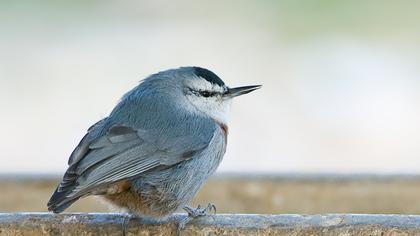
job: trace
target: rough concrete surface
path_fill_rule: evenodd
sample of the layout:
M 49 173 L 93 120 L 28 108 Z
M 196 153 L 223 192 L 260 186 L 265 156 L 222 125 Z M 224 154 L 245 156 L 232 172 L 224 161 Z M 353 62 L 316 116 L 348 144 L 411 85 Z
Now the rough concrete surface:
M 400 215 L 341 215 L 337 214 L 327 215 L 236 215 L 220 214 L 203 217 L 193 221 L 180 231 L 179 235 L 310 235 L 397 235 L 420 235 L 420 216 Z M 136 218 L 123 214 L 98 213 L 84 214 L 65 214 L 35 213 L 1 213 L 0 218 L 0 235 L 123 235 L 177 235 L 178 222 L 187 215 L 176 214 L 163 221 L 156 221 Z

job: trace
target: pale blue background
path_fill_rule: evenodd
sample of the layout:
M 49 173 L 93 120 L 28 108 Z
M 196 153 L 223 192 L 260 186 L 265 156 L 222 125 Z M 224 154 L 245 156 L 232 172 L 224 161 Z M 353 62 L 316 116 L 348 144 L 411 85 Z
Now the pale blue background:
M 66 167 L 68 155 L 90 125 L 108 114 L 123 93 L 133 87 L 144 77 L 160 70 L 187 65 L 198 65 L 212 69 L 230 85 L 264 84 L 263 90 L 236 99 L 231 115 L 228 151 L 218 171 L 309 172 L 419 173 L 420 169 L 420 27 L 419 1 L 201 1 L 183 0 L 172 6 L 170 1 L 89 1 L 0 1 L 0 151 L 0 173 L 13 172 L 30 173 L 62 173 Z

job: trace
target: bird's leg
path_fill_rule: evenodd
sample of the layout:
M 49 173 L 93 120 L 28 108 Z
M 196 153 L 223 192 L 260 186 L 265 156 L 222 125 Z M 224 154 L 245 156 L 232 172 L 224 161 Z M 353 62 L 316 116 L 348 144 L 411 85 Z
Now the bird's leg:
M 216 214 L 216 206 L 213 204 L 209 203 L 206 208 L 201 208 L 201 206 L 199 204 L 197 208 L 195 208 L 195 209 L 188 206 L 183 207 L 183 211 L 184 209 L 187 213 L 188 214 L 187 217 L 180 221 L 178 228 L 178 232 L 183 229 L 185 228 L 186 224 L 195 219 L 199 217 L 200 217 L 212 214 Z

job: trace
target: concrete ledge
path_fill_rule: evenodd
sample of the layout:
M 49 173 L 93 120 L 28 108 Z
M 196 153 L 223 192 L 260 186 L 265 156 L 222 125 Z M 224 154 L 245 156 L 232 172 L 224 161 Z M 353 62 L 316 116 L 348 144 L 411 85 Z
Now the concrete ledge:
M 420 235 L 420 216 L 408 215 L 347 215 L 341 214 L 319 215 L 237 215 L 219 214 L 197 219 L 186 226 L 180 235 Z M 145 219 L 131 218 L 126 214 L 93 213 L 87 214 L 62 214 L 38 213 L 1 213 L 0 218 L 0 235 L 176 235 L 178 222 L 186 216 L 182 214 L 176 214 L 161 222 Z

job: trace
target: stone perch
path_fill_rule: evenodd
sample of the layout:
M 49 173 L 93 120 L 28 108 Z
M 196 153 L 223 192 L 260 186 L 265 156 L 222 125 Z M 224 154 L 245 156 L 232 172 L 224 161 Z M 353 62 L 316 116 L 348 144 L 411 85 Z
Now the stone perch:
M 420 235 L 420 216 L 408 215 L 373 215 L 351 214 L 305 215 L 253 215 L 219 214 L 197 219 L 186 226 L 180 235 L 382 235 Z M 176 214 L 164 221 L 160 222 L 135 218 L 131 218 L 126 214 L 93 213 L 89 214 L 61 214 L 57 215 L 48 213 L 0 213 L 0 235 L 176 235 L 177 222 L 185 216 L 184 214 Z

